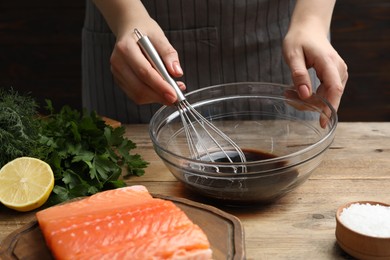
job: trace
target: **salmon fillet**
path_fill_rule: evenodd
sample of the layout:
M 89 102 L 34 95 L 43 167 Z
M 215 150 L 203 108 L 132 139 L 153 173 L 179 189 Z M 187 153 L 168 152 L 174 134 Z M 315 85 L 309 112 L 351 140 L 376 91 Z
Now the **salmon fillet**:
M 36 215 L 47 245 L 56 259 L 211 259 L 212 253 L 206 234 L 188 218 L 186 214 L 171 201 L 153 198 L 144 186 L 138 185 L 102 192 L 81 200 L 53 207 L 40 211 Z

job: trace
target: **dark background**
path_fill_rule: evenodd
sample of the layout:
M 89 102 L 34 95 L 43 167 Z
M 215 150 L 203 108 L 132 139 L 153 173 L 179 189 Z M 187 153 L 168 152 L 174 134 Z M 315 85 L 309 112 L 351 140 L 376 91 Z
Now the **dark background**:
M 85 5 L 84 0 L 73 1 L 69 0 L 38 0 L 34 1 L 26 0 L 19 0 L 7 1 L 0 1 L 0 87 L 6 88 L 11 87 L 23 93 L 28 91 L 42 106 L 45 99 L 51 99 L 57 108 L 66 104 L 77 109 L 81 109 L 81 30 L 83 22 Z M 332 26 L 332 41 L 335 48 L 348 64 L 350 77 L 339 110 L 339 121 L 390 121 L 390 0 L 338 0 L 334 12 Z

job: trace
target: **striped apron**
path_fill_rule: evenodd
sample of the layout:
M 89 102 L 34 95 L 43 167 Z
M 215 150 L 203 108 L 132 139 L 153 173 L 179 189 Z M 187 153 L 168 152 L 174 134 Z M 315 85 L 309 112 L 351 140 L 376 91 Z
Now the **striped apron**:
M 186 83 L 187 92 L 207 86 L 224 83 L 250 81 L 273 82 L 287 84 L 292 82 L 289 69 L 282 57 L 282 41 L 288 28 L 295 1 L 291 0 L 144 0 L 143 3 L 151 16 L 161 27 L 169 40 L 178 52 L 184 75 L 180 80 Z M 110 58 L 115 42 L 115 38 L 98 10 L 91 1 L 87 0 L 85 21 L 82 32 L 82 95 L 83 107 L 120 121 L 124 123 L 148 123 L 151 117 L 160 106 L 159 104 L 138 105 L 131 101 L 119 87 L 115 85 L 110 69 Z M 312 70 L 312 80 L 315 86 L 319 85 Z

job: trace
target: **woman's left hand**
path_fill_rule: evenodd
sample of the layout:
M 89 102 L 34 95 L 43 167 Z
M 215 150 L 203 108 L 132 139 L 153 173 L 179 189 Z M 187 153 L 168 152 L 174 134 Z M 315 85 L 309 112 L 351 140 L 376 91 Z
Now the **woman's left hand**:
M 314 68 L 321 83 L 316 93 L 325 98 L 337 111 L 348 77 L 347 65 L 332 46 L 327 37 L 327 33 L 320 29 L 322 26 L 316 26 L 315 23 L 307 23 L 303 26 L 295 26 L 291 27 L 286 36 L 283 43 L 283 52 L 286 62 L 290 68 L 294 85 L 298 92 L 301 99 L 306 99 L 310 97 L 312 93 L 312 85 L 308 71 L 309 68 Z

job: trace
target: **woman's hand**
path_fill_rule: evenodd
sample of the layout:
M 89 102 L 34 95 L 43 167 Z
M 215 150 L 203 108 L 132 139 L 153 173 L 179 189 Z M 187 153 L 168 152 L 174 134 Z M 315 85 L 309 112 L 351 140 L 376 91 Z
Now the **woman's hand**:
M 307 69 L 314 68 L 321 83 L 316 93 L 325 98 L 337 111 L 348 77 L 347 66 L 344 61 L 335 50 L 332 46 L 327 37 L 329 31 L 330 21 L 330 17 L 332 13 L 333 7 L 330 0 L 300 0 L 297 4 L 289 30 L 284 40 L 283 47 L 284 57 L 290 68 L 294 85 L 298 92 L 301 99 L 306 99 L 310 97 L 312 93 L 312 88 L 310 78 Z
M 177 99 L 175 91 L 152 66 L 143 53 L 137 43 L 138 39 L 134 33 L 134 29 L 138 29 L 143 35 L 148 36 L 165 64 L 169 73 L 174 77 L 180 77 L 183 73 L 179 61 L 177 52 L 168 41 L 159 25 L 151 18 L 140 1 L 107 0 L 95 0 L 95 3 L 103 14 L 113 32 L 116 36 L 116 43 L 110 59 L 112 72 L 116 82 L 131 99 L 138 104 L 157 103 L 172 105 Z M 182 82 L 178 82 L 179 87 L 184 90 L 185 86 Z
M 132 100 L 139 104 L 154 103 L 160 103 L 170 105 L 174 103 L 177 98 L 173 89 L 152 66 L 143 53 L 137 43 L 137 39 L 132 30 L 120 35 L 115 45 L 111 58 L 111 70 L 115 78 L 116 82 Z M 137 27 L 143 34 L 148 36 L 163 60 L 170 74 L 174 77 L 180 77 L 182 73 L 176 50 L 172 47 L 157 24 L 153 25 L 153 21 L 151 21 L 151 26 L 147 27 L 144 23 Z M 185 89 L 184 84 L 178 81 L 179 88 Z

